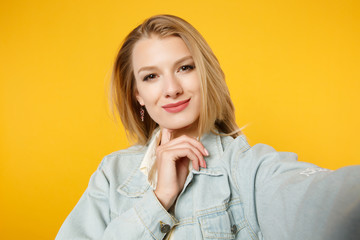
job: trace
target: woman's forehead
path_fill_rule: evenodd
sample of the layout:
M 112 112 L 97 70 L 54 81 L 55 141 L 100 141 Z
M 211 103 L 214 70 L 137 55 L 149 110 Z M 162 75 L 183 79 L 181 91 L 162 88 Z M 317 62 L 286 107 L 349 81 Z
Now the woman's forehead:
M 172 36 L 161 38 L 157 36 L 153 36 L 149 38 L 144 38 L 140 40 L 135 44 L 132 55 L 132 61 L 134 68 L 135 72 L 144 67 L 160 64 L 160 65 L 173 64 L 181 59 L 192 55 L 185 43 L 180 37 Z

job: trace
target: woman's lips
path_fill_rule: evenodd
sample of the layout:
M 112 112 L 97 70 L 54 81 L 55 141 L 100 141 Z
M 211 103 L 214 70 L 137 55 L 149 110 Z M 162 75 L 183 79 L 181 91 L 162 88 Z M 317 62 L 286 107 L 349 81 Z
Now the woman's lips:
M 190 101 L 190 97 L 189 99 L 182 101 L 178 101 L 180 102 L 164 105 L 162 106 L 166 111 L 172 113 L 176 113 L 181 111 L 185 109 L 188 105 Z

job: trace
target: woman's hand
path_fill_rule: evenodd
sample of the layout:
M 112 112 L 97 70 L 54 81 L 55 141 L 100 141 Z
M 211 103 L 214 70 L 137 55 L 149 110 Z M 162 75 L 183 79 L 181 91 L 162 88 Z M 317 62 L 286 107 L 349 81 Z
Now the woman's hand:
M 199 166 L 206 168 L 206 164 L 203 156 L 208 156 L 208 152 L 200 142 L 193 138 L 184 135 L 178 138 L 172 139 L 172 133 L 169 129 L 162 128 L 161 143 L 156 150 L 156 164 L 158 172 L 158 178 L 156 190 L 154 192 L 161 203 L 167 211 L 172 206 L 181 190 L 183 189 L 186 178 L 188 174 L 189 161 L 192 161 L 192 165 L 194 169 L 199 170 Z

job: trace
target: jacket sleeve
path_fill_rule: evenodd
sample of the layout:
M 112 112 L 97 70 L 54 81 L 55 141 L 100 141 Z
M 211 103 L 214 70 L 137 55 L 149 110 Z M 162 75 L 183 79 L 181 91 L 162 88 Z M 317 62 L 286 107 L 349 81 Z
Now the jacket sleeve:
M 110 205 L 109 200 L 109 192 L 110 184 L 103 169 L 100 164 L 99 168 L 91 177 L 88 187 L 75 207 L 63 224 L 56 237 L 56 240 L 81 239 L 89 239 L 93 240 L 98 239 L 108 240 L 115 239 L 128 240 L 137 239 L 163 239 L 165 235 L 160 229 L 160 221 L 167 224 L 172 228 L 175 223 L 175 219 L 165 210 L 157 199 L 152 190 L 145 193 L 142 198 L 134 206 L 118 216 L 111 219 Z
M 297 240 L 310 239 L 314 240 L 321 239 L 333 240 L 348 239 L 359 239 L 360 233 L 360 166 L 352 166 L 333 171 L 321 168 L 309 163 L 297 162 L 297 154 L 286 152 L 278 152 L 269 146 L 262 144 L 258 144 L 241 154 L 238 166 L 238 184 L 247 184 L 243 187 L 248 189 L 249 197 L 252 207 L 252 211 L 260 231 L 258 235 L 262 235 L 267 240 L 277 240 L 288 239 Z

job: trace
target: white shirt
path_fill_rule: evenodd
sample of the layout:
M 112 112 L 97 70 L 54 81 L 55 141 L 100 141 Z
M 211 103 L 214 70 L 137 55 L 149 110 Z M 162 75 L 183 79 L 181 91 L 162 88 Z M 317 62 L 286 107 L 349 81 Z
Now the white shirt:
M 149 185 L 155 190 L 157 185 L 157 169 L 155 164 L 156 158 L 156 148 L 158 145 L 160 141 L 161 132 L 159 128 L 155 130 L 156 132 L 154 137 L 149 144 L 148 148 L 145 154 L 142 162 L 140 166 L 140 170 L 146 177 L 147 175 Z

